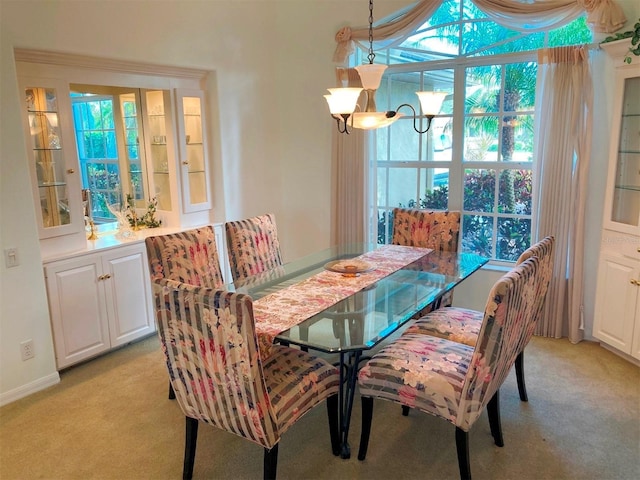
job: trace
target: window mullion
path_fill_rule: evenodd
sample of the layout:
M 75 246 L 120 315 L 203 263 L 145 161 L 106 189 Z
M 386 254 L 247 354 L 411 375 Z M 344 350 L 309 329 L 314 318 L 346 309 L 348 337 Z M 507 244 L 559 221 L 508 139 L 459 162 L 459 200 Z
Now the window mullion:
M 453 115 L 452 158 L 450 170 L 449 193 L 449 210 L 462 210 L 463 202 L 463 190 L 464 178 L 463 155 L 464 110 L 465 92 L 465 68 L 457 65 L 454 69 L 454 92 Z

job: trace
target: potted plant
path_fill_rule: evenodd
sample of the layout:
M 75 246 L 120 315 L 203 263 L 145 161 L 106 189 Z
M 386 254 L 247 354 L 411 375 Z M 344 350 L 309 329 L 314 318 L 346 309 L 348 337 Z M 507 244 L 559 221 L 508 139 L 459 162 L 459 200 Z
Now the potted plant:
M 630 38 L 631 40 L 631 45 L 628 50 L 623 60 L 625 63 L 630 64 L 632 61 L 631 53 L 636 56 L 640 56 L 640 18 L 639 21 L 635 23 L 633 29 L 620 33 L 605 38 L 601 43 L 607 43 L 625 39 Z

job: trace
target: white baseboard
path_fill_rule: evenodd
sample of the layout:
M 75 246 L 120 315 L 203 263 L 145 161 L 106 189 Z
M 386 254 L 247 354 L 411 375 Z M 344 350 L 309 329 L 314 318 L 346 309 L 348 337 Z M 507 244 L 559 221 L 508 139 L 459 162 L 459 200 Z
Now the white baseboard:
M 605 343 L 600 341 L 600 346 L 605 349 L 613 353 L 627 361 L 635 365 L 640 367 L 640 360 L 635 358 L 630 355 L 619 350 Z
M 59 373 L 56 372 L 4 393 L 0 393 L 0 407 L 22 398 L 59 383 L 60 379 Z

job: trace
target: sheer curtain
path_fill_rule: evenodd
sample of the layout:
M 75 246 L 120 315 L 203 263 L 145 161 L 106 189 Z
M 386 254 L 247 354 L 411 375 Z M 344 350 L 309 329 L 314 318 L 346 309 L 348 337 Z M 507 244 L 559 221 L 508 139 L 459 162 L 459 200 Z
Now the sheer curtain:
M 335 133 L 333 137 L 333 170 L 332 215 L 333 221 L 331 237 L 333 245 L 341 245 L 355 243 L 361 243 L 366 241 L 367 222 L 366 186 L 367 172 L 365 145 L 366 130 L 353 129 L 349 135 Z
M 568 336 L 570 341 L 576 343 L 583 339 L 582 322 L 583 286 L 584 218 L 587 191 L 586 187 L 590 159 L 593 92 L 588 47 L 580 46 L 539 50 L 538 82 L 536 95 L 539 100 L 535 116 L 538 136 L 536 154 L 538 161 L 537 179 L 538 217 L 537 239 L 550 234 L 555 236 L 554 270 L 548 293 L 544 315 L 537 327 L 536 334 L 557 338 Z

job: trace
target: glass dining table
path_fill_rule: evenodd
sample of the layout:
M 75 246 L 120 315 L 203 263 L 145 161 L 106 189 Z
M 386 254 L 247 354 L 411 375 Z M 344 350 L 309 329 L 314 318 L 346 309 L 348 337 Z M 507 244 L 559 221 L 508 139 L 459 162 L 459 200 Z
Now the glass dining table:
M 342 387 L 339 392 L 339 425 L 341 441 L 341 458 L 350 458 L 348 438 L 351 413 L 354 400 L 359 364 L 367 358 L 363 354 L 383 341 L 408 322 L 426 310 L 437 308 L 443 295 L 485 265 L 489 259 L 474 254 L 425 250 L 426 254 L 319 312 L 310 316 L 294 326 L 277 334 L 274 341 L 339 356 L 336 364 L 339 368 Z M 233 290 L 250 295 L 255 303 L 271 294 L 296 285 L 326 270 L 328 266 L 339 260 L 348 260 L 379 249 L 380 245 L 363 244 L 329 248 L 228 286 Z M 256 317 L 256 330 L 259 321 Z M 347 272 L 345 276 L 354 274 Z

